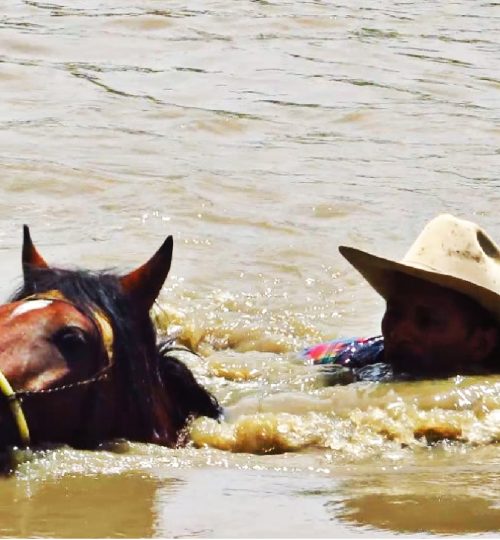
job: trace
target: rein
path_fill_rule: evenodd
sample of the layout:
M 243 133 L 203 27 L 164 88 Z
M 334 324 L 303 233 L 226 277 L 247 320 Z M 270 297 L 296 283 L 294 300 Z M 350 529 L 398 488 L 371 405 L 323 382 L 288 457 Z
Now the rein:
M 99 308 L 95 307 L 92 311 L 92 315 L 91 319 L 102 338 L 108 361 L 108 363 L 90 378 L 43 390 L 14 390 L 0 369 L 0 392 L 7 400 L 22 442 L 24 446 L 29 446 L 30 442 L 30 436 L 28 424 L 22 408 L 22 398 L 36 395 L 50 394 L 90 385 L 106 379 L 114 365 L 113 356 L 113 345 L 114 337 L 112 327 L 108 319 L 105 315 Z M 25 301 L 40 300 L 59 301 L 65 302 L 80 311 L 83 311 L 77 306 L 68 300 L 58 290 L 54 290 L 39 294 L 34 294 L 22 300 Z

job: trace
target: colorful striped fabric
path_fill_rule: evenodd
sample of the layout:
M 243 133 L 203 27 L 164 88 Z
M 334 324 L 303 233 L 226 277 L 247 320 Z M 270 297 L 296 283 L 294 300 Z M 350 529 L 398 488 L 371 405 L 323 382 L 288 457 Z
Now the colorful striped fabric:
M 334 364 L 346 366 L 353 368 L 360 368 L 367 365 L 383 361 L 383 336 L 376 336 L 367 338 L 358 338 L 338 339 L 314 345 L 303 350 L 300 355 L 307 363 L 315 365 L 320 364 Z

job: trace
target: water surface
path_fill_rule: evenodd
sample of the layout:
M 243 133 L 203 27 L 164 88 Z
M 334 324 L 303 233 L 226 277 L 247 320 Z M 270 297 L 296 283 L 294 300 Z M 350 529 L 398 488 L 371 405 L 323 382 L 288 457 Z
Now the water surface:
M 48 263 L 94 268 L 115 267 L 125 271 L 144 262 L 170 233 L 174 236 L 174 263 L 155 315 L 161 333 L 174 333 L 203 357 L 185 359 L 227 408 L 227 420 L 221 424 L 201 419 L 191 427 L 192 446 L 172 451 L 143 444 L 92 453 L 65 449 L 40 453 L 21 464 L 15 476 L 0 481 L 0 535 L 17 537 L 302 536 L 499 533 L 500 396 L 498 377 L 455 379 L 437 382 L 326 387 L 325 375 L 300 363 L 293 352 L 320 339 L 378 333 L 383 303 L 336 252 L 342 242 L 400 258 L 425 222 L 441 211 L 477 221 L 499 240 L 499 78 L 498 6 L 490 2 L 431 2 L 229 1 L 87 0 L 4 0 L 0 24 L 0 160 L 0 249 L 3 277 L 0 288 L 5 298 L 19 282 L 21 225 L 27 222 Z

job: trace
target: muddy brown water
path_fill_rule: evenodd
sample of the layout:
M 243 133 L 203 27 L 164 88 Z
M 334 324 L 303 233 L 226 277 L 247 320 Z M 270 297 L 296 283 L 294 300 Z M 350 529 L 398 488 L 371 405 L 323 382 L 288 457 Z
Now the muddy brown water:
M 184 359 L 227 408 L 222 424 L 202 419 L 191 425 L 191 445 L 173 450 L 127 442 L 95 453 L 64 448 L 20 456 L 16 475 L 0 480 L 0 535 L 8 537 L 158 537 L 165 536 L 312 537 L 462 534 L 497 535 L 500 528 L 500 379 L 492 376 L 432 382 L 330 386 L 319 371 L 302 365 L 293 352 L 326 338 L 378 333 L 383 303 L 336 252 L 342 242 L 400 258 L 427 219 L 445 211 L 480 222 L 499 242 L 499 15 L 496 3 L 478 2 L 215 1 L 103 0 L 3 0 L 0 21 L 0 196 L 1 294 L 5 298 L 19 282 L 21 225 L 27 222 L 48 262 L 72 266 L 129 269 L 143 262 L 169 233 L 174 236 L 174 263 L 155 315 L 161 333 L 174 333 L 203 357 Z

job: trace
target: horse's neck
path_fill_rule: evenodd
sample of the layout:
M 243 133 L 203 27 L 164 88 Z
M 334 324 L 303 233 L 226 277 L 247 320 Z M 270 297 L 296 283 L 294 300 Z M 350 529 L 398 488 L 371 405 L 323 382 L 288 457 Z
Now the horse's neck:
M 137 360 L 143 362 L 141 373 L 141 384 L 134 389 L 129 388 L 129 382 L 126 376 L 118 371 L 115 381 L 115 386 L 113 393 L 116 397 L 113 415 L 114 419 L 112 423 L 115 437 L 124 437 L 128 439 L 144 442 L 152 442 L 158 444 L 170 446 L 174 444 L 177 438 L 177 428 L 173 416 L 173 405 L 162 384 L 156 365 L 156 348 L 148 355 L 143 351 L 145 357 Z

